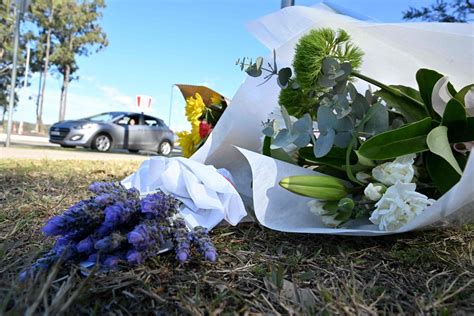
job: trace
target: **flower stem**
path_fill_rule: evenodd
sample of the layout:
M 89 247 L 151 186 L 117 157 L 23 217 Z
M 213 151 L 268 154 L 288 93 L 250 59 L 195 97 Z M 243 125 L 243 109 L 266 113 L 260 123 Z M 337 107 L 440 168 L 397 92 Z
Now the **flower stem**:
M 356 77 L 372 84 L 396 96 L 401 97 L 408 99 L 412 102 L 417 104 L 423 107 L 425 107 L 425 105 L 421 102 L 413 98 L 399 90 L 395 88 L 386 85 L 378 81 L 355 71 L 352 71 L 352 75 Z

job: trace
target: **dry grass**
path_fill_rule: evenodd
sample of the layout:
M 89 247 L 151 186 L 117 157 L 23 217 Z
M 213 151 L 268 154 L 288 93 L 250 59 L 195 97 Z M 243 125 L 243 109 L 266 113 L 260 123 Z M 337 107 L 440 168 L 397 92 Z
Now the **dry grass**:
M 86 277 L 75 267 L 56 267 L 30 284 L 18 284 L 16 278 L 19 272 L 51 245 L 51 240 L 43 238 L 39 228 L 50 215 L 59 213 L 69 205 L 87 196 L 87 186 L 91 181 L 121 179 L 138 167 L 138 162 L 104 162 L 5 160 L 0 161 L 0 314 L 88 314 L 139 315 L 146 314 L 376 314 L 474 314 L 474 226 L 441 231 L 421 232 L 381 238 L 342 237 L 278 233 L 250 223 L 232 227 L 224 227 L 213 230 L 212 235 L 220 256 L 217 264 L 202 263 L 197 257 L 184 266 L 178 265 L 172 253 L 159 256 L 136 268 L 105 274 L 93 273 Z

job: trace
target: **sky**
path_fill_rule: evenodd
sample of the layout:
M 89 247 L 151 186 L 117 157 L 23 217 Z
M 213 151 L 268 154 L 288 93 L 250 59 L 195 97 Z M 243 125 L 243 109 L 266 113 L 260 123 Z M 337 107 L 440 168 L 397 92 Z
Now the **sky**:
M 246 23 L 280 9 L 281 0 L 106 0 L 107 6 L 103 13 L 101 24 L 108 37 L 109 46 L 97 53 L 78 58 L 79 80 L 70 83 L 67 100 L 66 119 L 75 119 L 109 111 L 136 110 L 135 103 L 136 95 L 149 95 L 154 98 L 150 114 L 162 118 L 175 132 L 190 128 L 184 116 L 184 100 L 173 85 L 179 83 L 205 85 L 231 99 L 247 75 L 234 65 L 238 57 L 255 57 L 268 55 L 269 51 L 246 30 Z M 434 0 L 332 0 L 326 2 L 370 17 L 379 22 L 401 22 L 402 11 L 409 7 L 429 4 Z M 34 75 L 30 81 L 31 85 L 20 90 L 20 102 L 13 117 L 15 121 L 35 122 L 35 104 L 38 93 L 38 75 Z M 58 121 L 61 78 L 53 73 L 48 77 L 45 96 L 43 120 L 47 125 Z M 308 6 L 321 2 L 316 0 L 295 0 L 296 4 Z

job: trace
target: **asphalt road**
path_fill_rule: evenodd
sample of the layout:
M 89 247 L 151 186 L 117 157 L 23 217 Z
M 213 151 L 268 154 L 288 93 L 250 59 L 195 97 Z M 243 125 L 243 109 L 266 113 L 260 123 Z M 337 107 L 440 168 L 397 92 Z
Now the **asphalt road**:
M 117 149 L 107 153 L 101 153 L 90 149 L 80 148 L 63 148 L 58 145 L 49 143 L 48 138 L 35 136 L 12 135 L 10 148 L 6 148 L 5 145 L 6 134 L 0 134 L 0 159 L 5 158 L 47 159 L 58 160 L 137 160 L 142 161 L 158 154 L 151 152 L 141 151 L 138 153 L 130 153 L 126 150 Z M 181 152 L 179 148 L 173 150 L 171 156 L 180 156 Z

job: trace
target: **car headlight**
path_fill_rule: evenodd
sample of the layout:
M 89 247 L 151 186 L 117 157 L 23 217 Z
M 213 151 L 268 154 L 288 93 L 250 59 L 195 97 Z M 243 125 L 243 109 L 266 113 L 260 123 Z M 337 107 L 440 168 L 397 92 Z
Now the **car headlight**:
M 87 124 L 83 124 L 75 126 L 73 127 L 76 129 L 87 129 L 93 127 L 94 124 L 90 123 L 85 123 Z

